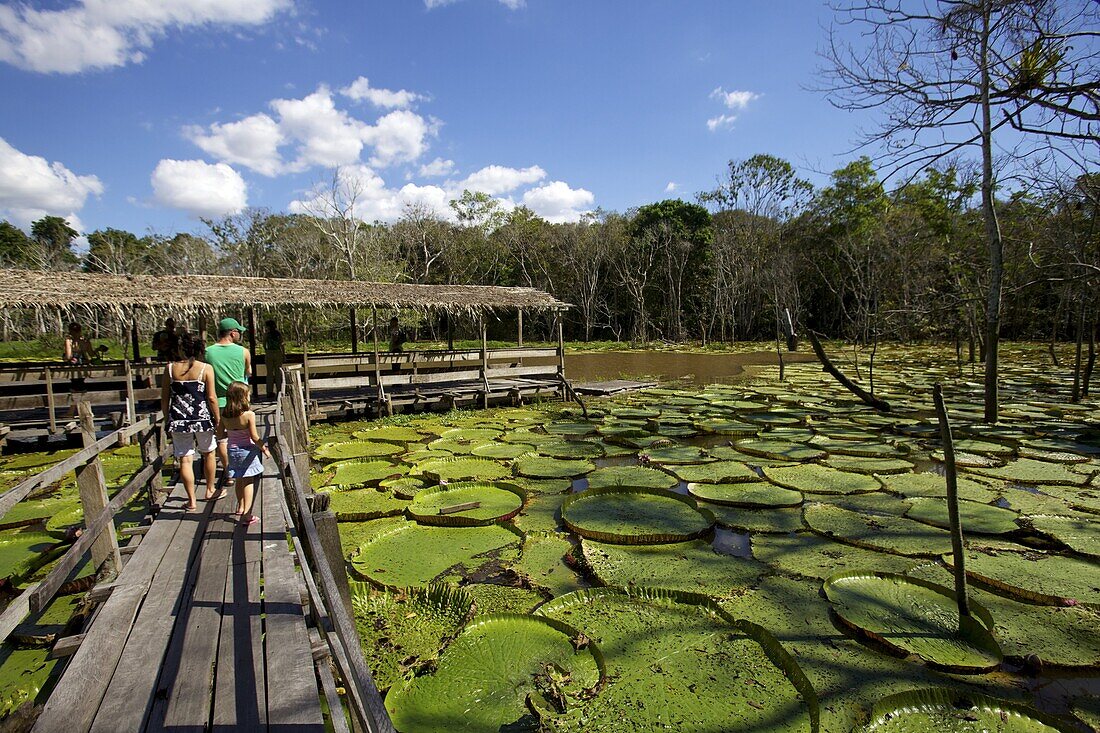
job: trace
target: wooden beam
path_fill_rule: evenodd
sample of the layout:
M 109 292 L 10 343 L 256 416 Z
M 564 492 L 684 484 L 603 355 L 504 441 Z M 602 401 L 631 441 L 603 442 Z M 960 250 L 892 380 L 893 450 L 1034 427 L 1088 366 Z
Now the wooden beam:
M 55 643 L 48 656 L 51 659 L 57 659 L 73 655 L 80 647 L 85 638 L 85 634 L 78 634 L 61 638 Z
M 524 312 L 522 309 L 518 309 L 517 345 L 522 348 L 523 344 L 524 316 Z
M 76 470 L 76 480 L 79 491 L 84 520 L 86 524 L 95 519 L 106 509 L 109 503 L 103 470 L 98 451 L 91 461 Z M 114 524 L 111 515 L 98 533 L 91 547 L 93 567 L 98 568 L 105 565 L 109 573 L 117 573 L 122 567 Z M 77 405 L 83 443 L 86 448 L 96 443 L 94 419 L 90 403 L 80 401 Z M 86 529 L 91 533 L 93 527 L 89 525 Z
M 55 397 L 53 389 L 53 381 L 51 369 L 47 366 L 44 370 L 44 375 L 46 386 L 49 430 L 51 434 L 57 432 L 56 417 L 56 408 Z
M 126 425 L 132 425 L 136 420 L 136 404 L 133 381 L 134 379 L 133 371 L 129 360 L 124 360 L 124 371 L 126 382 Z
M 140 340 L 138 328 L 138 322 L 136 317 L 133 317 L 131 325 L 131 342 L 133 361 L 137 362 L 141 360 L 140 349 Z
M 358 335 L 357 310 L 355 307 L 351 307 L 349 311 L 351 338 L 351 351 L 354 355 L 358 353 Z
M 480 319 L 481 352 L 480 355 L 481 360 L 480 373 L 483 389 L 482 398 L 483 408 L 487 410 L 489 397 L 488 372 L 487 335 L 487 327 L 484 315 L 483 314 Z
M 253 306 L 249 306 L 247 310 L 249 352 L 251 356 L 252 374 L 250 380 L 253 401 L 259 397 L 259 382 L 256 375 L 258 370 L 256 347 L 255 322 L 255 312 Z

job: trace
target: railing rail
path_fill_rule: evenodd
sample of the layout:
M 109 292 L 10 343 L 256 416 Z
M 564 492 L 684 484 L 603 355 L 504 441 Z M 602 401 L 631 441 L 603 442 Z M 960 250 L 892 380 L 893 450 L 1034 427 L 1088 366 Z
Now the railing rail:
M 304 573 L 318 581 L 313 586 L 321 596 L 314 601 L 323 604 L 324 610 L 318 625 L 331 650 L 331 654 L 348 690 L 348 703 L 354 719 L 367 733 L 392 733 L 394 729 L 363 655 L 355 621 L 341 599 L 340 586 L 325 551 L 309 502 L 308 455 L 302 460 L 306 439 L 306 406 L 300 402 L 302 371 L 284 368 L 283 388 L 276 407 L 276 441 L 274 446 L 277 464 L 283 479 L 289 513 L 298 532 L 304 553 L 301 559 Z

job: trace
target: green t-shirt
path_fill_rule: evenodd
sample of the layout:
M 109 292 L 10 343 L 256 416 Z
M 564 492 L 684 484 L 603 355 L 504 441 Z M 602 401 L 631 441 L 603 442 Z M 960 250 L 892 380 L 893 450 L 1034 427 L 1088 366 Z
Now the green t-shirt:
M 213 369 L 215 380 L 215 389 L 218 400 L 219 407 L 225 407 L 227 387 L 234 381 L 246 382 L 245 367 L 245 348 L 237 344 L 214 344 L 206 348 L 205 359 Z

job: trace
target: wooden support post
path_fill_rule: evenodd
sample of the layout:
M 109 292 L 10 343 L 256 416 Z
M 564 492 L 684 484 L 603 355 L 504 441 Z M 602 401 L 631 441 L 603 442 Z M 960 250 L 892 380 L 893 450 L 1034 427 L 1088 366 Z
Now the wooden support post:
M 140 351 L 140 340 L 138 328 L 138 322 L 136 316 L 132 318 L 131 329 L 131 343 L 133 359 L 135 363 L 140 362 L 141 358 Z
M 453 352 L 454 348 L 453 314 L 450 311 L 446 312 L 447 328 L 448 350 Z
M 565 379 L 565 360 L 563 330 L 563 317 L 560 311 L 556 315 L 557 321 L 557 338 L 558 374 L 560 378 Z
M 307 421 L 309 416 L 311 399 L 310 386 L 310 370 L 308 350 L 308 346 L 303 343 L 303 364 L 302 375 L 303 379 L 302 390 L 302 399 Z
M 126 425 L 133 425 L 136 421 L 136 403 L 134 391 L 134 376 L 132 366 L 130 360 L 124 360 L 124 371 L 126 382 Z M 124 441 L 120 441 L 120 445 L 128 445 L 132 442 L 128 436 Z
M 487 409 L 489 401 L 489 386 L 487 378 L 488 372 L 487 343 L 487 327 L 484 315 L 483 313 L 480 319 L 481 350 L 480 354 L 481 360 L 480 368 L 482 385 L 483 390 L 482 397 L 483 408 Z
M 83 513 L 85 520 L 97 517 L 108 505 L 108 501 L 105 478 L 98 452 L 95 457 L 75 471 Z M 121 568 L 121 560 L 113 519 L 108 523 L 92 546 L 91 551 L 93 566 L 97 569 L 101 567 L 109 574 L 116 574 Z M 82 401 L 77 404 L 83 444 L 86 448 L 96 442 L 94 419 L 90 402 Z
M 142 458 L 145 465 L 149 465 L 157 459 L 161 452 L 160 438 L 161 434 L 161 429 L 159 425 L 153 425 L 145 435 L 140 437 Z M 163 484 L 162 471 L 157 471 L 150 480 L 149 485 L 150 507 L 162 505 L 166 495 Z M 196 469 L 201 468 L 202 463 L 197 463 Z
M 378 330 L 379 330 L 377 307 L 372 305 L 373 341 L 374 354 L 373 352 L 376 391 L 377 409 L 377 414 L 381 416 L 384 399 L 384 392 L 381 380 L 381 373 Z
M 44 373 L 47 396 L 48 420 L 49 431 L 52 434 L 57 432 L 56 415 L 56 400 L 53 388 L 53 378 L 51 369 L 45 366 Z
M 303 447 L 308 446 L 309 438 L 308 432 L 309 426 L 309 420 L 307 398 L 303 390 L 303 376 L 301 371 L 293 371 L 293 400 L 295 408 L 295 414 L 297 417 L 297 426 L 300 430 L 300 441 Z
M 206 312 L 199 310 L 197 329 L 200 339 L 205 343 L 207 337 L 206 318 Z
M 256 345 L 255 312 L 253 306 L 249 306 L 247 310 L 247 321 L 249 349 L 252 367 L 251 383 L 252 399 L 255 400 L 259 398 L 259 381 L 257 375 L 258 367 L 256 351 Z M 265 365 L 265 380 L 268 378 Z
M 523 308 L 521 308 L 517 312 L 518 314 L 517 345 L 522 348 L 523 345 L 524 316 Z
M 353 306 L 349 311 L 350 320 L 351 342 L 351 350 L 352 354 L 358 354 L 358 336 L 357 313 L 357 309 Z
M 350 591 L 337 522 L 335 514 L 328 507 L 328 496 L 323 494 L 316 494 L 314 501 L 314 510 L 312 516 L 320 538 L 324 556 L 323 560 L 327 565 L 335 578 L 341 602 L 350 616 L 354 617 L 354 612 L 352 608 Z M 318 512 L 319 503 L 317 498 L 321 496 L 325 497 L 323 502 L 326 506 Z

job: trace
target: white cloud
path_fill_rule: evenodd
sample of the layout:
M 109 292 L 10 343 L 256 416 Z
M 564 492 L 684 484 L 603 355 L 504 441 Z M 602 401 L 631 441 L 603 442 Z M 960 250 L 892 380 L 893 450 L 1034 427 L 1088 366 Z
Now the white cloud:
M 572 189 L 565 182 L 555 181 L 526 191 L 522 198 L 524 204 L 551 223 L 557 223 L 578 221 L 594 202 L 594 196 L 590 191 L 583 189 Z
M 445 160 L 438 157 L 427 164 L 420 166 L 419 171 L 419 175 L 426 178 L 447 176 L 453 172 L 455 164 L 453 160 Z
M 745 110 L 750 103 L 760 98 L 760 94 L 754 92 L 741 90 L 725 91 L 722 87 L 718 87 L 710 93 L 710 98 L 718 101 L 734 113 L 732 114 L 721 114 L 707 120 L 706 124 L 709 130 L 713 132 L 719 129 L 726 129 L 731 128 L 738 118 L 737 112 Z
M 214 217 L 238 213 L 247 206 L 247 187 L 240 175 L 226 163 L 210 164 L 200 160 L 190 160 L 184 161 L 165 159 L 159 162 L 151 176 L 155 202 L 165 206 L 180 209 L 198 217 Z
M 0 214 L 21 226 L 27 226 L 33 221 L 46 215 L 64 215 L 75 229 L 75 222 L 80 223 L 74 212 L 82 208 L 89 195 L 100 196 L 105 188 L 96 175 L 77 175 L 59 162 L 50 163 L 43 157 L 24 154 L 0 137 Z
M 679 189 L 679 184 L 669 181 L 664 190 L 667 193 L 672 193 Z
M 342 167 L 339 171 L 342 187 L 347 191 L 354 191 L 356 200 L 352 215 L 366 222 L 394 222 L 402 216 L 407 205 L 414 204 L 423 204 L 442 217 L 449 218 L 451 213 L 448 205 L 451 195 L 441 187 L 431 185 L 425 186 L 407 184 L 400 189 L 390 189 L 375 171 L 364 165 Z M 299 198 L 290 202 L 288 209 L 291 213 L 322 214 L 327 210 L 323 202 L 330 189 L 331 183 L 319 184 Z
M 185 134 L 202 150 L 224 162 L 242 165 L 266 176 L 276 176 L 284 165 L 278 149 L 286 140 L 277 122 L 263 112 L 235 122 L 222 124 L 216 123 L 212 124 L 208 133 L 203 133 L 202 128 L 185 128 Z
M 439 123 L 434 120 L 430 122 L 419 115 L 407 110 L 397 110 L 386 115 L 376 121 L 375 125 L 364 128 L 361 136 L 363 141 L 373 146 L 374 152 L 370 160 L 371 166 L 384 167 L 397 163 L 413 161 L 421 156 L 428 148 L 427 138 L 437 134 Z
M 41 10 L 25 5 L 0 5 L 0 60 L 30 71 L 46 73 L 71 73 L 122 66 L 128 63 L 140 63 L 145 57 L 145 52 L 170 30 L 203 27 L 255 26 L 268 23 L 281 11 L 290 7 L 293 0 L 173 0 L 169 2 L 146 0 L 79 0 L 67 8 Z
M 456 185 L 457 190 L 465 189 L 474 192 L 483 192 L 493 196 L 510 192 L 524 185 L 537 182 L 545 178 L 546 172 L 537 165 L 519 169 L 495 165 L 491 165 L 478 170 Z
M 328 88 L 322 85 L 313 93 L 301 99 L 276 99 L 269 104 L 280 117 L 279 125 L 283 134 L 299 142 L 297 159 L 290 164 L 292 170 L 303 170 L 314 165 L 329 167 L 358 163 L 368 129 L 368 125 L 337 109 Z
M 417 101 L 424 99 L 422 95 L 402 89 L 397 91 L 370 87 L 368 78 L 360 76 L 348 86 L 340 90 L 341 94 L 355 101 L 367 101 L 376 106 L 389 109 L 400 108 L 407 108 Z

